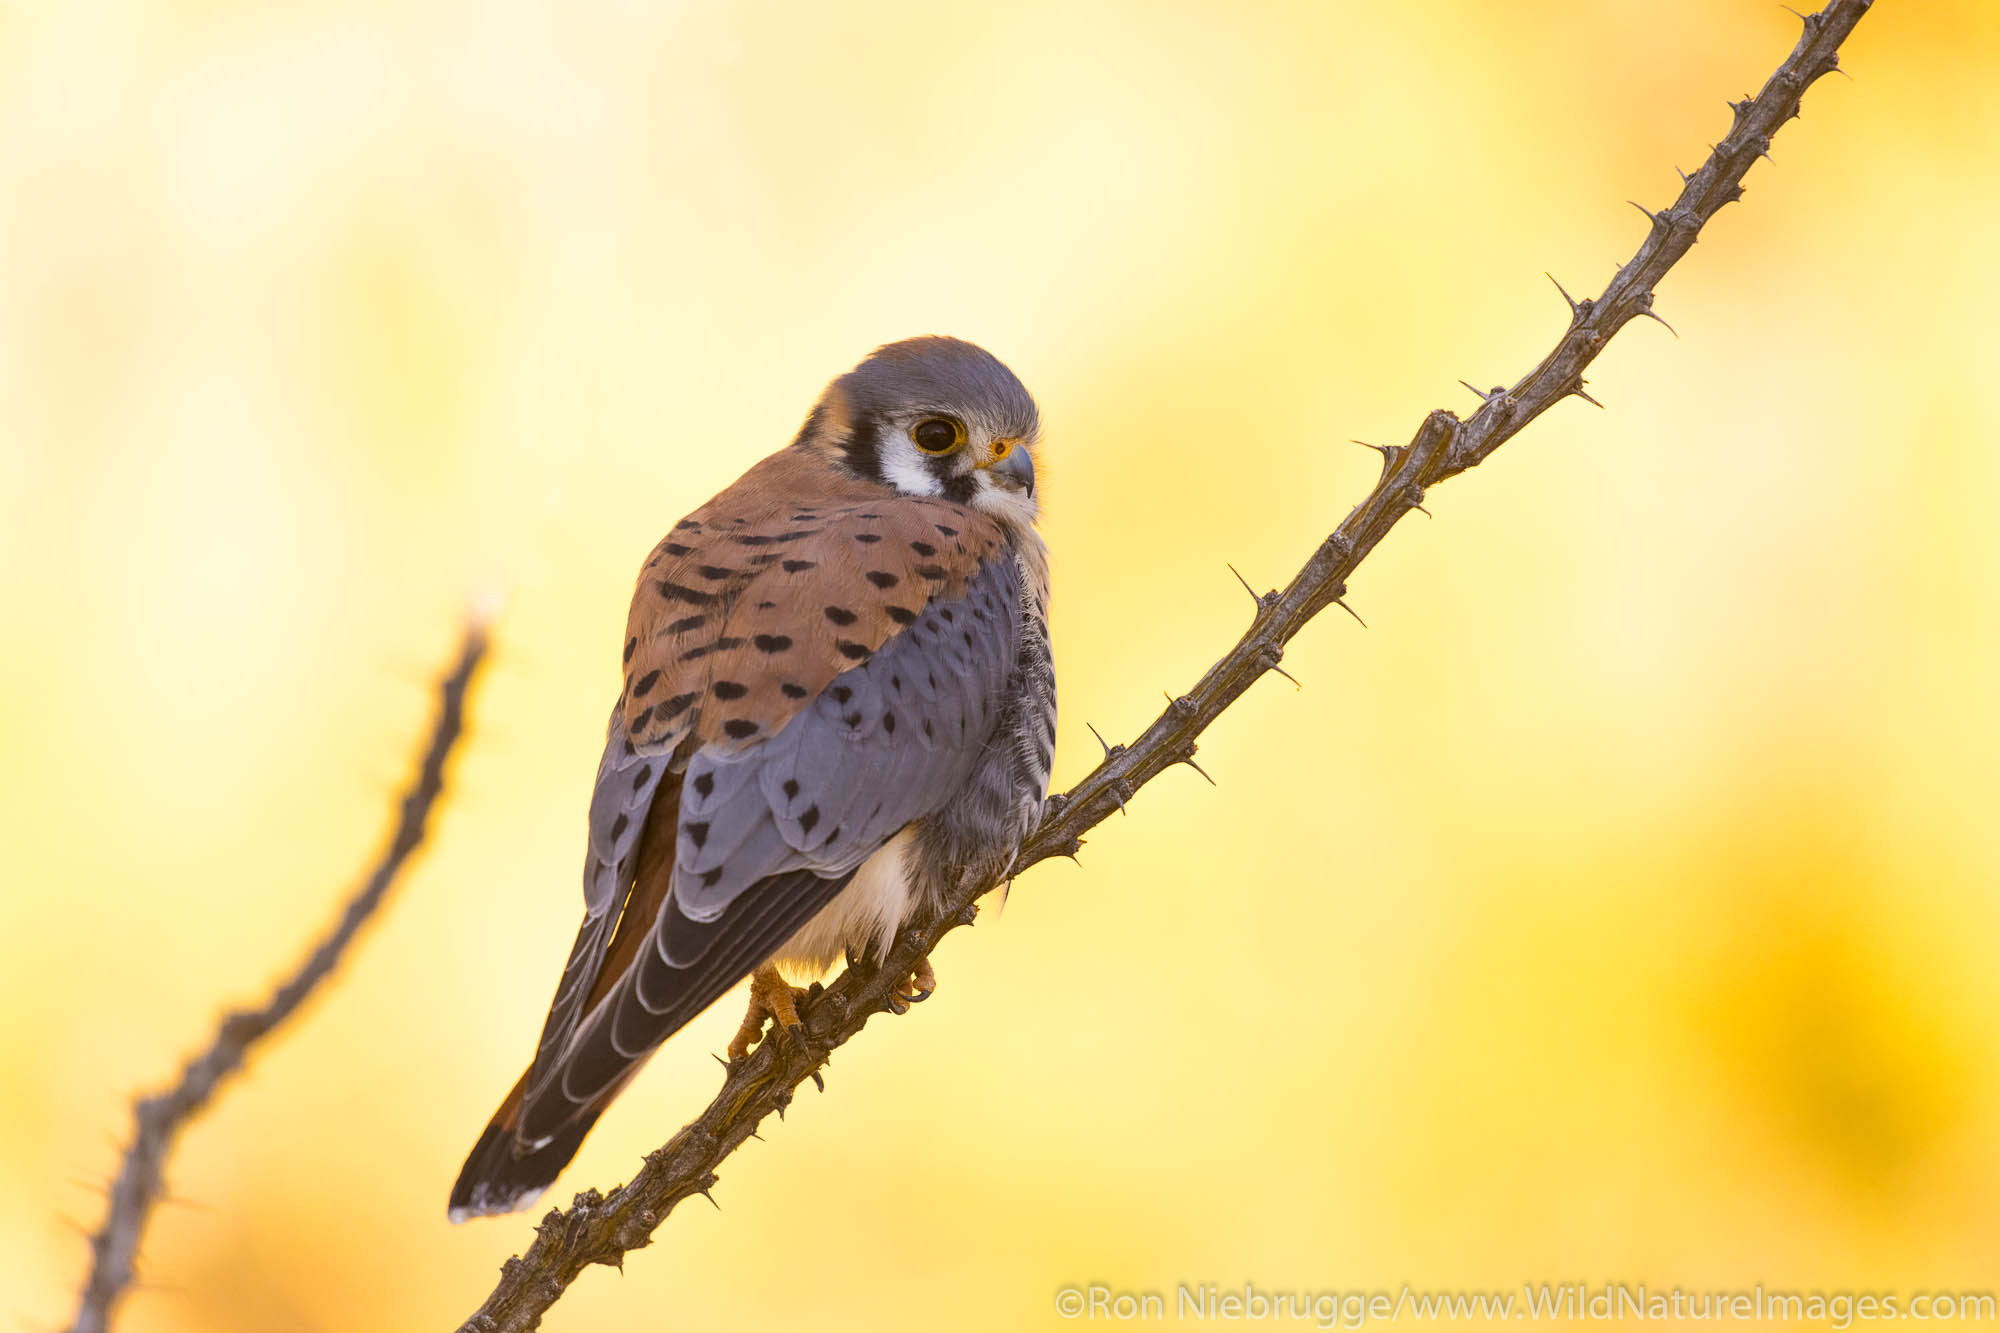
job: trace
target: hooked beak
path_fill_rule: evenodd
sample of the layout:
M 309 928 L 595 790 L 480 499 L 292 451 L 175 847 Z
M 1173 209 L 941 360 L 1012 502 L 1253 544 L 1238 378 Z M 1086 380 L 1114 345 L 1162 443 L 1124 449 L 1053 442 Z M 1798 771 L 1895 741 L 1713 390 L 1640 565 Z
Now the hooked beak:
M 1026 447 L 1013 440 L 996 440 L 992 448 L 1005 451 L 990 457 L 979 465 L 998 479 L 1003 479 L 1029 496 L 1034 496 L 1035 478 L 1032 456 Z

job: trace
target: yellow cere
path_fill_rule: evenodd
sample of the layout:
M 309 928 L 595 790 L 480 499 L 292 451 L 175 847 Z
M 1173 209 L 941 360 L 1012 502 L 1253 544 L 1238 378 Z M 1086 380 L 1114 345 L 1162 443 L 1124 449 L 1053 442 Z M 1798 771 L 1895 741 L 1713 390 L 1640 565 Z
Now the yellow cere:
M 1061 709 L 1058 788 L 1141 730 L 1245 628 L 1253 609 L 1225 561 L 1261 590 L 1285 582 L 1376 478 L 1380 444 L 1534 366 L 1568 318 L 1544 271 L 1579 296 L 1598 291 L 1672 194 L 1798 37 L 1780 6 L 1736 0 L 931 4 L 109 1 L 8 6 L 0 35 L 0 1252 L 24 1326 L 64 1325 L 134 1094 L 167 1083 L 226 1007 L 255 1001 L 326 923 L 380 839 L 468 604 L 498 598 L 497 642 L 431 843 L 335 980 L 185 1136 L 120 1326 L 128 1333 L 454 1328 L 531 1236 L 531 1217 L 447 1226 L 444 1199 L 467 1145 L 528 1056 L 577 924 L 586 815 L 635 572 L 666 528 L 796 431 L 822 385 L 882 341 L 940 331 L 989 347 L 1036 393 Z M 1983 421 L 1998 387 L 2000 5 L 1879 4 L 1747 181 L 1657 293 L 1662 317 L 1625 328 L 1571 399 L 1405 520 L 1350 582 L 1348 616 L 1324 614 L 1239 704 L 1178 768 L 944 944 L 933 1001 L 870 1028 L 720 1173 L 719 1212 L 696 1200 L 617 1273 L 587 1272 L 546 1328 L 879 1330 L 884 1320 L 993 1333 L 1085 1327 L 1056 1308 L 1064 1288 L 1386 1290 L 1574 1281 L 1878 1290 L 2000 1285 L 2000 837 L 2000 453 Z M 711 1095 L 742 1003 L 731 996 L 668 1045 L 606 1116 L 543 1206 L 624 1179 Z

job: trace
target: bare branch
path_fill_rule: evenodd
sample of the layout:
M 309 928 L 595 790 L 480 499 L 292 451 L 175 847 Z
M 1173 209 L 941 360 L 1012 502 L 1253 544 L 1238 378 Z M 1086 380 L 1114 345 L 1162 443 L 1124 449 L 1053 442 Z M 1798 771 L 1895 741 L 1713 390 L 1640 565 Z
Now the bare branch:
M 1540 414 L 1567 396 L 1584 397 L 1582 372 L 1626 322 L 1652 314 L 1652 290 L 1722 206 L 1742 197 L 1742 178 L 1779 129 L 1796 115 L 1805 88 L 1837 66 L 1837 50 L 1873 0 L 1834 0 L 1806 20 L 1798 45 L 1756 97 L 1733 104 L 1733 127 L 1669 207 L 1646 212 L 1650 228 L 1638 251 L 1596 298 L 1569 301 L 1571 321 L 1554 350 L 1510 388 L 1478 392 L 1483 403 L 1465 420 L 1443 409 L 1430 413 L 1406 446 L 1378 446 L 1385 464 L 1380 481 L 1321 544 L 1282 592 L 1257 596 L 1252 624 L 1236 645 L 1129 746 L 1107 746 L 1104 761 L 1066 794 L 1052 798 L 1040 827 L 1012 864 L 966 884 L 938 914 L 906 927 L 881 965 L 852 967 L 800 1008 L 803 1027 L 789 1040 L 767 1040 L 730 1071 L 710 1106 L 647 1159 L 633 1181 L 606 1194 L 586 1189 L 567 1211 L 551 1210 L 525 1254 L 505 1262 L 500 1283 L 460 1333 L 525 1333 L 587 1266 L 600 1263 L 621 1267 L 626 1253 L 649 1244 L 654 1231 L 679 1201 L 714 1187 L 717 1167 L 772 1111 L 782 1114 L 799 1084 L 817 1073 L 829 1054 L 888 1006 L 890 993 L 947 931 L 974 920 L 976 899 L 1000 881 L 1050 857 L 1075 854 L 1083 834 L 1130 800 L 1138 788 L 1171 766 L 1190 762 L 1202 731 L 1266 672 L 1279 671 L 1284 645 L 1320 611 L 1340 603 L 1348 576 L 1404 515 L 1421 505 L 1426 489 L 1476 466 Z
M 442 790 L 446 763 L 463 730 L 467 692 L 488 648 L 486 620 L 476 617 L 466 628 L 456 664 L 438 685 L 438 709 L 425 750 L 401 801 L 399 815 L 388 842 L 331 930 L 260 1008 L 226 1014 L 208 1048 L 183 1066 L 179 1080 L 167 1091 L 135 1101 L 134 1131 L 119 1173 L 111 1185 L 107 1216 L 91 1240 L 92 1262 L 69 1333 L 105 1333 L 118 1302 L 132 1284 L 139 1244 L 154 1206 L 164 1200 L 164 1166 L 180 1130 L 204 1109 L 222 1081 L 242 1066 L 252 1046 L 288 1020 L 315 989 L 334 971 L 349 945 L 383 901 L 404 866 L 425 839 L 428 821 Z

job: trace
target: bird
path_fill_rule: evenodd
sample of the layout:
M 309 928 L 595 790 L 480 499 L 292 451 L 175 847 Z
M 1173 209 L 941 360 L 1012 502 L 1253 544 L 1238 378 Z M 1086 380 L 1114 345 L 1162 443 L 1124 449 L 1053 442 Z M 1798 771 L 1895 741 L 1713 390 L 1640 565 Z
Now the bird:
M 1046 804 L 1056 727 L 1047 548 L 1038 530 L 1039 409 L 1022 382 L 993 354 L 958 338 L 927 335 L 884 345 L 826 386 L 794 438 L 671 528 L 639 570 L 622 647 L 623 677 L 589 803 L 583 917 L 530 1062 L 469 1153 L 448 1201 L 452 1222 L 526 1209 L 557 1179 L 603 1111 L 669 1036 L 750 976 L 748 1011 L 728 1050 L 732 1061 L 796 1022 L 801 980 L 823 975 L 839 960 L 880 960 L 906 921 L 976 874 L 1003 877 Z M 936 989 L 935 969 L 923 958 L 889 1001 L 898 1013 Z

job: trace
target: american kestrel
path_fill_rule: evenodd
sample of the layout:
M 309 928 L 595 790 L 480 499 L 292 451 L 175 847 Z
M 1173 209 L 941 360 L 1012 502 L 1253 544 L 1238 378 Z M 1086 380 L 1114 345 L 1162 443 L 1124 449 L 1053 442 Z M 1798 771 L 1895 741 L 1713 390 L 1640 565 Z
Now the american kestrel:
M 583 879 L 586 912 L 530 1064 L 474 1146 L 450 1195 L 451 1220 L 526 1208 L 556 1179 L 602 1111 L 663 1041 L 748 974 L 751 1007 L 729 1051 L 740 1058 L 764 1028 L 796 1023 L 792 977 L 818 976 L 844 955 L 878 958 L 916 908 L 968 873 L 1003 871 L 1038 818 L 1047 793 L 1055 726 L 1055 687 L 1047 626 L 1048 574 L 1031 461 L 1040 423 L 1033 398 L 1000 360 L 962 340 L 926 336 L 884 346 L 826 388 L 794 440 L 673 527 L 641 569 L 623 646 L 624 678 L 591 798 Z M 936 981 L 926 961 L 909 980 L 910 999 L 928 996 Z

